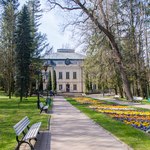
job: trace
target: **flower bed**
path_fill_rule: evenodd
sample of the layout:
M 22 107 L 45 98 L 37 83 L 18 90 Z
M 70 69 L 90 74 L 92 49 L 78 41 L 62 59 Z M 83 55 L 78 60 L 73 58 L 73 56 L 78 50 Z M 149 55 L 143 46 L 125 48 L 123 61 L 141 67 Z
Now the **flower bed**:
M 89 108 L 101 110 L 134 110 L 134 109 L 127 106 L 115 105 L 117 106 L 107 105 L 90 105 Z
M 101 102 L 96 100 L 90 99 L 92 98 L 84 97 L 78 97 L 74 98 L 76 101 L 82 104 L 101 104 Z
M 150 129 L 150 112 L 148 111 L 140 111 L 134 108 L 129 107 L 131 106 L 114 105 L 107 104 L 103 102 L 97 101 L 99 100 L 94 100 L 90 98 L 79 97 L 74 99 L 81 104 L 89 104 L 89 106 L 88 107 L 98 112 L 107 114 L 108 115 L 111 117 L 124 123 L 132 126 L 141 130 L 145 131 L 149 129 Z

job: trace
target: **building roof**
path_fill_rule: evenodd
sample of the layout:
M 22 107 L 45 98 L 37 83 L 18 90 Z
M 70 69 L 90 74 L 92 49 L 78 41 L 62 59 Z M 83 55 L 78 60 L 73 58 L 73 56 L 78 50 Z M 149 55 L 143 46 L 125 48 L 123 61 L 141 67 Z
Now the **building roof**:
M 75 52 L 75 50 L 71 49 L 58 49 L 56 53 L 51 53 L 51 54 L 44 57 L 43 59 L 52 59 L 56 60 L 59 59 L 57 60 L 64 59 L 68 59 L 66 58 L 73 59 L 81 60 L 85 58 L 85 55 L 80 54 Z

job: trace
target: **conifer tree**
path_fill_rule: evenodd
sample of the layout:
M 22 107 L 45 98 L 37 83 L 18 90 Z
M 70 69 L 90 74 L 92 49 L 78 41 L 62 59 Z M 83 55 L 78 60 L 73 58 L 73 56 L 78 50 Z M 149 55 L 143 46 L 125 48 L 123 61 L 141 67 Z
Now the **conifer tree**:
M 29 68 L 31 61 L 31 54 L 33 50 L 32 45 L 33 39 L 31 35 L 31 28 L 30 21 L 30 17 L 28 9 L 26 5 L 24 5 L 20 13 L 18 20 L 17 30 L 16 47 L 16 93 L 19 94 L 20 94 L 20 99 L 22 102 L 22 96 L 23 96 L 28 93 L 29 84 L 29 80 L 30 74 Z
M 38 28 L 40 24 L 39 22 L 42 16 L 42 11 L 41 7 L 40 0 L 29 0 L 27 3 L 28 10 L 30 15 L 31 32 L 31 33 L 33 40 L 32 45 L 33 51 L 31 53 L 31 57 L 34 58 L 31 63 L 35 65 L 37 68 L 37 66 L 41 66 L 40 55 L 41 57 L 41 52 L 42 52 L 46 49 L 50 49 L 49 46 L 48 42 L 47 44 L 47 39 L 46 34 L 41 34 L 43 33 L 39 32 Z M 31 78 L 30 83 L 30 88 L 29 90 L 31 94 L 32 88 L 32 83 L 35 81 L 31 79 L 34 79 L 34 77 L 29 77 Z
M 53 70 L 53 80 L 52 85 L 53 91 L 56 91 L 57 85 L 56 76 L 56 72 L 57 71 Z

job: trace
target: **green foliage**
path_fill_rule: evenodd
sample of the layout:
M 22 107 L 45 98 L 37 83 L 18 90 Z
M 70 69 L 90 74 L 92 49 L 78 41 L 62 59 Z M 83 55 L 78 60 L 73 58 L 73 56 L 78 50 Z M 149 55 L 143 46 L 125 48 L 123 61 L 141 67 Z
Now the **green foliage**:
M 41 7 L 40 0 L 29 0 L 27 4 L 30 16 L 30 20 L 31 28 L 32 32 L 31 32 L 33 39 L 32 45 L 33 49 L 32 53 L 32 57 L 39 59 L 40 56 L 42 51 L 50 45 L 47 43 L 47 39 L 46 34 L 42 34 L 42 33 L 38 31 L 38 28 L 40 24 L 39 22 L 41 17 L 42 17 L 42 11 L 40 7 Z
M 22 119 L 23 117 L 28 116 L 31 122 L 31 124 L 38 122 L 42 122 L 42 125 L 40 130 L 47 130 L 47 126 L 48 120 L 50 116 L 49 114 L 43 114 L 39 115 L 40 111 L 40 110 L 37 109 L 37 98 L 35 97 L 31 97 L 27 99 L 29 100 L 24 100 L 20 103 L 18 98 L 14 97 L 12 97 L 12 100 L 10 100 L 5 96 L 0 96 L 0 123 L 1 121 L 0 126 L 0 149 L 5 150 L 14 150 L 17 144 L 15 132 L 14 133 L 13 127 L 16 123 Z M 41 100 L 41 101 L 45 102 L 42 100 Z

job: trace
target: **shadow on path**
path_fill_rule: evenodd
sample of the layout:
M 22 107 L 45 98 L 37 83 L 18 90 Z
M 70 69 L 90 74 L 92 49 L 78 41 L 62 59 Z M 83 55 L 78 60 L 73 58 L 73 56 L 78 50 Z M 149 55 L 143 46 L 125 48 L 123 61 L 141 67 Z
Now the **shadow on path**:
M 49 130 L 45 131 L 40 131 L 40 134 L 38 136 L 37 141 L 35 145 L 35 150 L 51 150 L 51 145 L 50 147 L 51 143 L 51 135 Z

